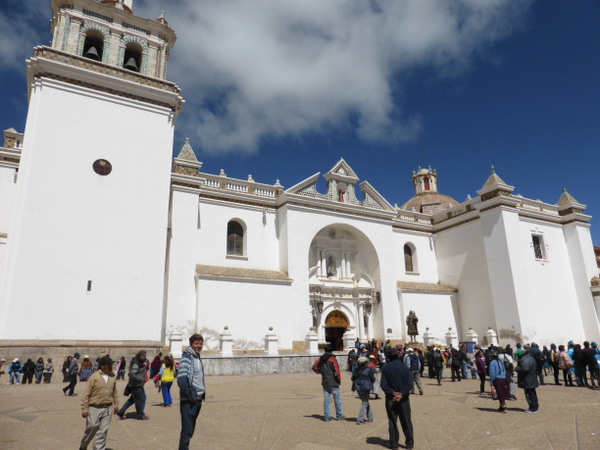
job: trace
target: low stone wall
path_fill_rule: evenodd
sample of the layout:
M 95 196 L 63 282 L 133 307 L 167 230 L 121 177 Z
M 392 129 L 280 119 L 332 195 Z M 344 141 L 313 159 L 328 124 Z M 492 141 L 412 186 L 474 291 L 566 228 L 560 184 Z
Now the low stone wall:
M 291 354 L 272 355 L 267 355 L 253 354 L 224 357 L 217 354 L 203 354 L 202 358 L 204 365 L 205 375 L 209 376 L 218 375 L 243 375 L 299 373 L 309 371 L 313 363 L 318 359 L 320 355 L 296 354 Z
M 99 356 L 110 354 L 111 358 L 115 361 L 124 356 L 127 362 L 140 350 L 146 350 L 149 357 L 164 351 L 161 343 L 156 341 L 123 341 L 119 342 L 111 341 L 45 341 L 41 342 L 29 341 L 4 340 L 0 342 L 0 357 L 5 359 L 9 365 L 16 357 L 23 363 L 30 359 L 35 362 L 41 356 L 45 361 L 49 356 L 55 364 L 55 372 L 60 370 L 66 357 L 77 352 L 82 356 L 88 355 L 93 362 Z

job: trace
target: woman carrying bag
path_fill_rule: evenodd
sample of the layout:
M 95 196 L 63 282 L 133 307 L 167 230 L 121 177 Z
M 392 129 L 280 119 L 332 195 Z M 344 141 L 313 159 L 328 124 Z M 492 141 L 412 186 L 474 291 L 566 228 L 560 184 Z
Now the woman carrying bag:
M 365 416 L 367 422 L 373 422 L 373 413 L 370 407 L 369 402 L 370 393 L 373 388 L 373 384 L 375 381 L 375 374 L 368 366 L 369 358 L 365 357 L 361 357 L 358 361 L 359 366 L 352 378 L 353 384 L 352 389 L 357 392 L 361 401 L 361 406 L 357 420 L 357 425 L 365 424 Z

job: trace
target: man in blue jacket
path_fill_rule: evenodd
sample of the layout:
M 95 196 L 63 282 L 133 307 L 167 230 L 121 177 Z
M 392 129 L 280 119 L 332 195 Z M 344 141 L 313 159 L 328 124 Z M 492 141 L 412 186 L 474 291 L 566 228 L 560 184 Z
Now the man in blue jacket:
M 200 412 L 203 400 L 205 400 L 205 387 L 203 365 L 200 357 L 200 353 L 203 347 L 203 336 L 199 334 L 193 334 L 189 339 L 190 346 L 185 350 L 180 361 L 177 379 L 177 383 L 180 390 L 180 403 L 181 429 L 179 445 L 179 450 L 185 450 L 189 449 L 189 443 L 194 433 L 197 418 Z
M 388 418 L 388 423 L 390 443 L 390 449 L 399 449 L 399 432 L 397 424 L 397 420 L 399 419 L 406 439 L 405 448 L 410 449 L 414 448 L 414 440 L 409 397 L 411 391 L 413 387 L 412 379 L 408 367 L 398 359 L 398 353 L 394 350 L 390 350 L 387 355 L 389 362 L 383 367 L 380 385 L 386 396 L 385 401 L 386 410 Z

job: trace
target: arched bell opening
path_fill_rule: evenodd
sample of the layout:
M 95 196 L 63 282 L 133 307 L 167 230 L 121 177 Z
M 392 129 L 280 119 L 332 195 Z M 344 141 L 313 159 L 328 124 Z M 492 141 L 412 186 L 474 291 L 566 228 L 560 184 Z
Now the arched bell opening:
M 84 41 L 83 52 L 83 56 L 89 59 L 97 61 L 102 61 L 104 48 L 104 36 L 100 31 L 91 29 L 87 31 L 86 36 Z
M 142 57 L 142 47 L 135 43 L 129 43 L 125 49 L 123 63 L 123 67 L 128 70 L 136 72 L 140 72 L 141 63 Z
M 328 314 L 325 320 L 325 341 L 332 345 L 334 351 L 340 351 L 344 350 L 343 334 L 347 331 L 349 325 L 349 321 L 346 315 L 341 310 L 334 310 Z

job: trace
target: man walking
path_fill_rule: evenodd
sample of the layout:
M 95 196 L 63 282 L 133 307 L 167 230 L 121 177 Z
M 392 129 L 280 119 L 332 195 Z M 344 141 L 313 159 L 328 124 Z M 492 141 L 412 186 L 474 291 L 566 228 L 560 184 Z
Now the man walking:
M 129 377 L 127 386 L 125 390 L 125 395 L 130 395 L 123 407 L 116 413 L 122 421 L 125 419 L 125 412 L 130 406 L 135 405 L 138 420 L 149 420 L 149 418 L 144 412 L 146 400 L 146 395 L 144 389 L 144 385 L 147 380 L 145 363 L 146 357 L 146 351 L 141 349 L 131 361 L 129 368 Z
M 596 389 L 600 384 L 600 380 L 597 386 L 594 380 L 598 377 L 598 364 L 596 358 L 596 353 L 595 349 L 591 347 L 588 341 L 583 342 L 584 347 L 582 350 L 584 361 L 588 368 L 590 380 L 589 381 L 589 386 L 592 389 Z
M 397 450 L 399 447 L 399 432 L 397 424 L 399 418 L 405 439 L 405 448 L 410 449 L 414 448 L 414 440 L 409 397 L 413 385 L 411 376 L 408 367 L 399 360 L 396 350 L 389 350 L 388 357 L 389 362 L 382 368 L 381 387 L 385 393 L 385 405 L 388 418 L 388 427 L 390 443 L 390 448 Z
M 71 360 L 67 373 L 69 381 L 69 385 L 63 388 L 63 392 L 66 396 L 69 390 L 68 396 L 75 396 L 74 392 L 75 386 L 77 382 L 77 374 L 79 369 L 78 362 L 79 357 L 80 359 L 80 355 L 77 351 Z
M 537 374 L 537 363 L 534 357 L 535 352 L 530 348 L 525 353 L 519 362 L 518 366 L 515 369 L 518 374 L 518 386 L 524 389 L 525 396 L 529 407 L 524 413 L 537 413 L 539 407 L 537 395 L 535 389 L 539 386 Z
M 180 402 L 181 430 L 179 444 L 179 450 L 187 450 L 189 447 L 189 443 L 194 433 L 197 419 L 201 409 L 202 401 L 206 399 L 203 365 L 200 357 L 200 353 L 203 347 L 203 336 L 199 334 L 193 334 L 189 339 L 190 346 L 185 350 L 180 361 L 177 383 L 180 390 Z
M 82 440 L 81 439 L 80 449 L 86 449 L 94 438 L 93 450 L 104 450 L 106 446 L 107 431 L 111 422 L 112 414 L 118 413 L 118 395 L 116 387 L 116 379 L 112 371 L 112 366 L 113 362 L 109 356 L 105 356 L 99 359 L 99 370 L 93 373 L 88 380 L 82 399 L 82 417 L 86 419 L 86 426 Z
M 341 377 L 338 364 L 336 359 L 332 352 L 333 348 L 331 344 L 328 344 L 325 349 L 325 353 L 313 364 L 312 369 L 314 372 L 322 376 L 322 384 L 324 399 L 324 421 L 329 422 L 331 418 L 329 405 L 330 401 L 330 396 L 333 396 L 336 412 L 336 420 L 341 420 L 345 417 L 342 413 L 341 401 L 340 399 L 339 388 L 341 381 Z
M 421 378 L 420 374 L 421 368 L 421 364 L 420 359 L 418 353 L 417 355 L 411 347 L 406 350 L 407 353 L 405 357 L 405 363 L 409 369 L 411 377 L 413 381 L 413 385 L 411 390 L 411 394 L 415 394 L 414 384 L 416 384 L 420 395 L 423 395 L 423 390 L 421 382 Z

